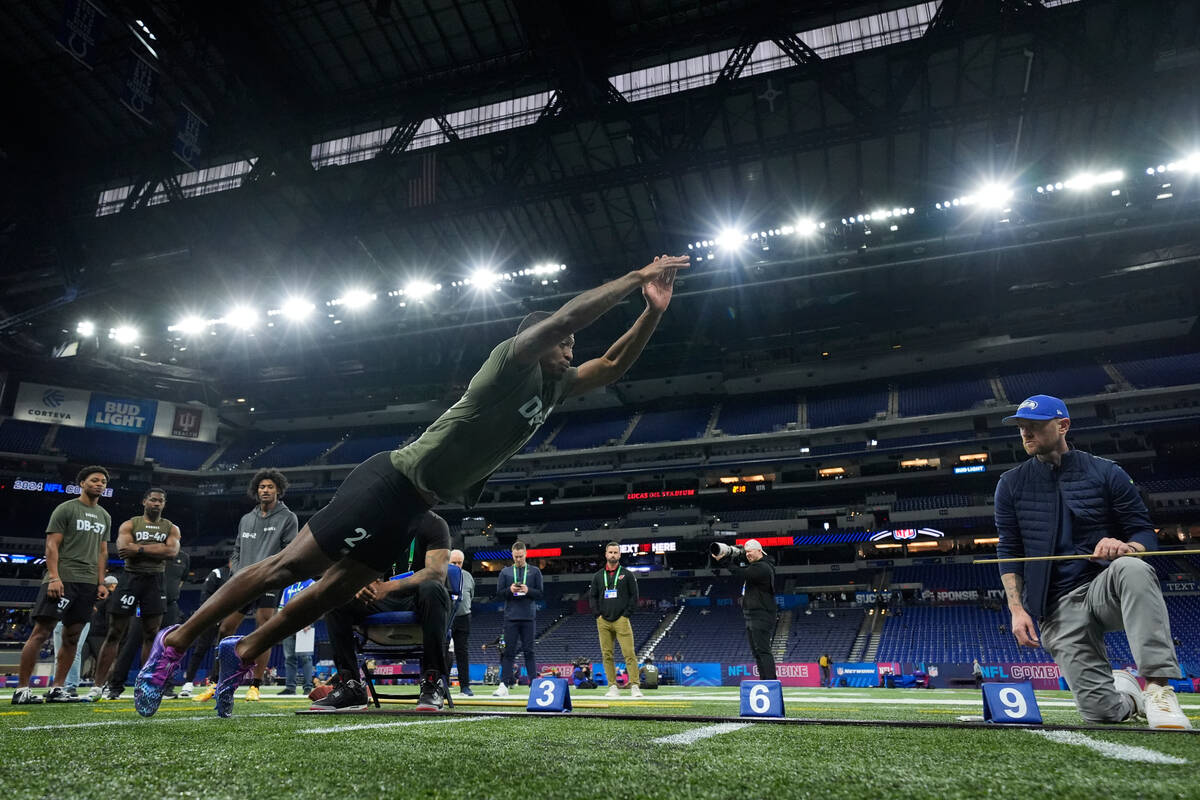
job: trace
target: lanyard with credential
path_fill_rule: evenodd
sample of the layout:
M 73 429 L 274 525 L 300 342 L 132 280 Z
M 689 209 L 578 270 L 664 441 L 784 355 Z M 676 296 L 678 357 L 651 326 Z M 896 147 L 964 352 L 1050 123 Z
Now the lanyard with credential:
M 607 581 L 607 569 L 605 572 L 604 581 L 605 591 L 617 589 L 617 583 L 619 579 L 619 575 L 622 568 L 619 565 L 614 574 L 614 579 L 612 587 L 609 587 Z
M 516 569 L 517 569 L 514 565 L 513 570 L 514 584 L 525 585 L 528 572 L 528 565 L 526 565 L 523 570 L 522 574 L 521 579 L 517 580 Z

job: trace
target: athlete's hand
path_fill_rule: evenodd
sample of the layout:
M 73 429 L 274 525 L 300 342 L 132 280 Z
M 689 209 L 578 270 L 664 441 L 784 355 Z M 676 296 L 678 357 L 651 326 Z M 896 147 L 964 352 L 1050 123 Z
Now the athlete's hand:
M 65 587 L 61 579 L 55 578 L 48 583 L 47 590 L 47 597 L 54 599 L 59 599 L 64 595 Z
M 1126 542 L 1111 537 L 1107 537 L 1100 540 L 1095 547 L 1092 558 L 1095 559 L 1110 561 L 1120 556 L 1130 553 L 1139 552 L 1138 548 Z
M 663 255 L 654 259 L 650 264 L 638 271 L 643 283 L 643 293 L 649 308 L 660 313 L 665 310 L 670 301 L 673 290 L 673 284 L 677 270 L 689 268 L 690 264 L 690 257 L 686 255 L 680 256 Z
M 107 584 L 103 583 L 99 583 L 97 587 L 97 600 L 102 601 L 106 599 L 109 594 L 109 590 Z
M 1011 629 L 1019 645 L 1030 647 L 1038 647 L 1040 644 L 1032 618 L 1022 607 L 1021 609 L 1012 610 Z
M 381 592 L 383 582 L 377 580 L 359 590 L 356 594 L 356 599 L 366 604 L 373 602 L 385 592 Z
M 132 545 L 121 545 L 118 549 L 118 556 L 123 559 L 127 559 L 137 555 L 137 547 Z

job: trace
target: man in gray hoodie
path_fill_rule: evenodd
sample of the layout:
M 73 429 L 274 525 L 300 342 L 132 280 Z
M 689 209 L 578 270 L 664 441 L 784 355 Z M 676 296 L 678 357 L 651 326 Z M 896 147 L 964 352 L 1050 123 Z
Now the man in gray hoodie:
M 273 556 L 281 551 L 296 537 L 298 530 L 298 519 L 282 500 L 288 484 L 286 477 L 276 469 L 265 468 L 257 471 L 251 479 L 248 489 L 249 496 L 257 501 L 257 506 L 240 520 L 231 562 L 231 575 L 236 575 L 239 570 Z M 254 614 L 256 627 L 262 627 L 274 614 L 279 602 L 279 590 L 272 590 L 253 600 L 241 609 L 228 615 L 220 624 L 218 641 L 234 634 L 246 615 Z M 259 689 L 271 654 L 268 649 L 256 661 L 252 685 L 246 696 L 247 701 L 259 701 Z M 209 699 L 202 694 L 197 700 L 203 701 Z

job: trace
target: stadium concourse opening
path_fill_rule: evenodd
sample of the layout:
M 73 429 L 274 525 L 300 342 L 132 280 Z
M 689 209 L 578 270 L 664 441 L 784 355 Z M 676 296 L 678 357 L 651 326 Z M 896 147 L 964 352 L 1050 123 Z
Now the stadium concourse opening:
M 1191 796 L 1200 702 L 1200 142 L 1195 34 L 1200 15 L 1195 3 L 890 1 L 561 3 L 399 0 L 178 4 L 68 0 L 0 6 L 9 71 L 0 257 L 0 757 L 13 796 L 343 796 L 375 784 L 433 795 L 493 797 L 513 785 L 551 797 L 595 797 L 597 773 L 631 796 L 705 798 L 737 795 L 975 797 L 1002 785 L 1013 794 Z M 334 761 L 312 760 L 307 738 L 334 744 Z M 102 774 L 69 766 L 79 752 L 107 765 Z M 502 784 L 491 765 L 521 763 Z

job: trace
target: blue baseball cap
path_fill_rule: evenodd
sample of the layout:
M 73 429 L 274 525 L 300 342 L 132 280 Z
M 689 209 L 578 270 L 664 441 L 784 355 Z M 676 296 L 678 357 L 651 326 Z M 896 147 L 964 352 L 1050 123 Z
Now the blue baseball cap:
M 1063 400 L 1052 396 L 1044 395 L 1034 395 L 1023 401 L 1013 415 L 1003 418 L 1002 422 L 1009 423 L 1022 419 L 1044 421 L 1054 419 L 1070 418 L 1068 410 Z

